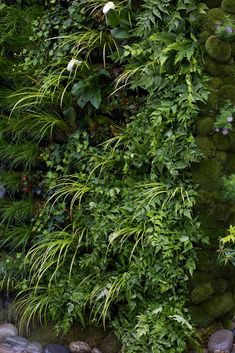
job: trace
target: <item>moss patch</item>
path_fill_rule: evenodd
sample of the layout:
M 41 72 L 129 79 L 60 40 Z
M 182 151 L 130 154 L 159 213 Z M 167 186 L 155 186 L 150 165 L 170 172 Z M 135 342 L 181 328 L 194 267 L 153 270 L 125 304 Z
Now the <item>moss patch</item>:
M 217 160 L 213 159 L 213 160 L 202 161 L 200 164 L 192 168 L 192 175 L 194 183 L 199 185 L 203 190 L 209 191 L 213 191 L 217 190 L 221 188 L 222 179 L 221 178 L 221 165 Z
M 221 295 L 217 296 L 216 296 L 204 303 L 203 304 L 202 308 L 211 316 L 215 318 L 218 318 L 224 315 L 232 310 L 234 305 L 233 297 L 231 292 L 228 292 Z
M 233 173 L 235 173 L 235 153 L 230 153 L 229 155 L 228 153 L 227 160 L 225 166 L 226 171 L 230 174 Z
M 230 43 L 222 41 L 220 39 L 213 35 L 211 35 L 206 41 L 205 46 L 206 52 L 207 50 L 208 55 L 217 61 L 221 63 L 228 62 L 231 56 L 231 48 Z
M 215 146 L 218 151 L 224 151 L 228 150 L 230 146 L 229 141 L 229 137 L 221 134 L 222 133 L 215 133 L 213 136 L 213 142 Z
M 215 150 L 215 146 L 211 140 L 212 139 L 210 139 L 206 137 L 198 137 L 194 140 L 196 140 L 196 143 L 201 153 L 208 158 L 212 158 L 215 154 L 216 148 Z
M 213 129 L 214 119 L 210 117 L 204 117 L 206 118 L 199 119 L 196 123 L 196 130 L 197 134 L 202 136 L 206 136 L 210 135 L 213 131 Z
M 234 14 L 235 14 L 235 1 L 233 0 L 222 0 L 221 6 L 223 10 L 229 13 Z
M 225 85 L 221 88 L 218 91 L 218 102 L 220 105 L 225 104 L 223 103 L 227 100 L 230 100 L 234 105 L 235 103 L 235 85 L 229 84 L 231 85 Z
M 204 283 L 199 285 L 195 288 L 194 288 L 191 294 L 191 297 L 192 303 L 197 304 L 202 303 L 200 302 L 204 301 L 210 297 L 214 292 L 214 291 L 213 287 L 211 283 Z
M 227 14 L 227 13 L 223 11 L 221 7 L 217 7 L 219 8 L 213 8 L 210 10 L 205 14 L 201 15 L 198 21 L 198 25 L 199 29 L 203 31 L 207 31 L 214 35 L 216 27 L 216 26 L 218 22 L 222 21 L 226 18 Z
M 214 320 L 212 316 L 211 316 L 198 306 L 197 305 L 193 305 L 188 308 L 193 322 L 194 322 L 195 326 L 196 324 L 199 328 L 203 328 L 209 326 Z
M 212 8 L 219 7 L 221 5 L 221 1 L 223 0 L 204 0 L 204 3 L 209 7 L 207 8 Z
M 222 151 L 217 151 L 215 155 L 216 159 L 222 163 L 226 163 L 225 162 L 227 158 L 227 156 L 226 152 Z

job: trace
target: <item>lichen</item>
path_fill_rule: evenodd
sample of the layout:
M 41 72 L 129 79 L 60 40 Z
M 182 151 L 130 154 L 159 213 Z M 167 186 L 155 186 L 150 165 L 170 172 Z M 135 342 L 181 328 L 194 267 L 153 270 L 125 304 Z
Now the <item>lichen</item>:
M 223 41 L 215 36 L 216 35 L 211 35 L 206 41 L 205 46 L 206 52 L 207 50 L 208 55 L 217 61 L 221 63 L 228 62 L 231 56 L 231 47 L 230 43 Z

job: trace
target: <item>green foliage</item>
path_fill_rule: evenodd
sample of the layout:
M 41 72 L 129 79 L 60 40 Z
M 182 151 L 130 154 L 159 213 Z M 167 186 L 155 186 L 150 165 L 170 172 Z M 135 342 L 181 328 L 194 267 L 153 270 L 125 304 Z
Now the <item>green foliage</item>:
M 2 234 L 2 246 L 11 252 L 8 259 L 19 259 L 11 264 L 0 261 L 3 270 L 2 285 L 18 292 L 17 301 L 23 323 L 35 318 L 55 320 L 58 330 L 66 331 L 77 321 L 87 324 L 88 314 L 90 322 L 112 326 L 118 334 L 126 352 L 184 352 L 188 342 L 195 337 L 186 308 L 187 281 L 195 269 L 195 244 L 201 244 L 204 240 L 192 211 L 196 195 L 189 171 L 190 166 L 200 158 L 192 132 L 192 124 L 197 115 L 199 103 L 207 99 L 201 65 L 201 51 L 196 38 L 194 26 L 197 14 L 204 11 L 205 6 L 195 1 L 144 0 L 139 4 L 132 1 L 122 1 L 115 4 L 115 8 L 104 15 L 102 11 L 104 4 L 100 1 L 73 1 L 64 4 L 50 0 L 42 9 L 42 15 L 33 21 L 30 36 L 25 46 L 21 49 L 14 77 L 7 81 L 3 74 L 0 100 L 2 120 L 0 155 L 4 165 L 1 181 L 13 199 L 2 199 L 0 206 L 2 225 L 7 227 L 6 235 Z M 213 166 L 220 173 L 218 162 L 208 167 L 208 173 Z
M 221 132 L 225 135 L 229 133 L 230 130 L 232 130 L 232 123 L 234 118 L 235 108 L 233 104 L 229 101 L 224 102 L 224 103 L 220 109 L 219 113 L 214 124 L 214 129 L 215 127 L 216 132 Z

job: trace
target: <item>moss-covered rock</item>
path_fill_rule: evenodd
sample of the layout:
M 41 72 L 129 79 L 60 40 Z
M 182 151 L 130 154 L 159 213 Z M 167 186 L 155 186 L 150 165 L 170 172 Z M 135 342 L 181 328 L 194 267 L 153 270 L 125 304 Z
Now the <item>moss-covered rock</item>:
M 207 299 L 210 298 L 214 291 L 213 287 L 211 283 L 203 283 L 194 288 L 191 294 L 191 299 L 193 304 L 198 304 Z
M 220 189 L 222 184 L 221 173 L 221 165 L 218 160 L 214 159 L 211 160 L 203 161 L 199 164 L 195 165 L 192 169 L 192 177 L 195 184 L 199 184 L 200 188 L 207 191 L 212 191 Z
M 199 271 L 198 268 L 195 272 L 194 270 L 193 276 L 190 280 L 190 286 L 192 289 L 203 283 L 207 283 L 211 281 L 211 274 L 209 272 L 203 271 Z
M 225 163 L 226 162 L 227 156 L 226 152 L 222 151 L 217 151 L 219 152 L 216 152 L 215 156 L 218 161 L 222 163 Z
M 198 147 L 201 153 L 208 158 L 212 158 L 215 154 L 216 148 L 215 150 L 215 146 L 211 140 L 212 139 L 210 139 L 206 137 L 197 137 L 195 140 Z
M 225 166 L 226 171 L 230 174 L 235 173 L 235 153 L 229 153 L 227 156 L 227 160 Z
M 189 313 L 191 317 L 194 324 L 200 328 L 208 327 L 214 320 L 215 319 L 198 306 L 197 305 L 193 305 L 188 308 L 189 309 Z
M 225 293 L 220 295 L 216 295 L 212 298 L 202 304 L 202 309 L 206 311 L 209 315 L 215 318 L 217 318 L 221 317 L 229 312 L 233 309 L 234 305 L 233 297 L 231 292 L 227 292 Z
M 206 136 L 210 135 L 213 131 L 213 129 L 214 119 L 210 117 L 207 117 L 197 120 L 196 125 L 195 123 L 196 129 L 197 134 L 202 136 Z
M 231 84 L 227 85 L 225 85 L 218 90 L 218 101 L 219 105 L 223 105 L 226 100 L 230 100 L 234 105 L 235 103 L 235 85 Z
M 205 46 L 206 52 L 207 50 L 208 55 L 217 61 L 221 63 L 228 62 L 231 56 L 231 47 L 230 43 L 223 41 L 214 35 L 211 35 L 206 41 Z
M 232 130 L 229 134 L 230 148 L 231 151 L 234 152 L 235 152 L 235 131 L 233 128 Z
M 229 15 L 224 11 L 223 11 L 221 7 L 217 7 L 219 8 L 213 8 L 204 14 L 201 15 L 198 20 L 198 26 L 201 31 L 207 31 L 213 34 L 215 33 L 216 25 L 219 24 L 217 23 L 222 21 Z
M 226 280 L 221 278 L 219 279 L 217 279 L 212 282 L 213 290 L 214 288 L 214 293 L 223 293 L 227 290 L 228 286 L 228 284 Z
M 230 145 L 230 141 L 228 136 L 227 135 L 223 135 L 220 133 L 215 133 L 213 136 L 213 142 L 215 146 L 218 151 L 227 151 L 229 149 Z
M 224 83 L 222 79 L 217 77 L 212 77 L 211 79 L 210 77 L 209 84 L 209 89 L 218 89 L 222 87 Z
M 233 0 L 222 0 L 221 7 L 224 11 L 232 14 L 235 14 L 235 1 Z
M 224 77 L 225 73 L 225 71 L 224 64 L 221 64 L 216 61 L 209 56 L 205 56 L 205 60 L 204 58 L 205 64 L 205 70 L 209 75 L 217 77 Z
M 197 269 L 201 271 L 210 272 L 212 272 L 214 269 L 216 261 L 216 252 L 210 249 L 199 249 L 197 252 Z

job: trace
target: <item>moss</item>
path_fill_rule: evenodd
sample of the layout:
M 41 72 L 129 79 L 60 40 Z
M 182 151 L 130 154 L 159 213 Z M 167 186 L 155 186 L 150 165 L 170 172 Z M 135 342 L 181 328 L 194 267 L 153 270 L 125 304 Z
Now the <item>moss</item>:
M 229 222 L 232 226 L 235 226 L 235 212 L 234 212 L 230 215 Z
M 201 45 L 205 44 L 206 41 L 211 34 L 209 31 L 203 31 L 201 32 L 200 32 L 198 36 L 199 42 Z
M 231 47 L 231 54 L 234 59 L 235 55 L 235 41 L 234 41 L 230 43 Z
M 225 169 L 229 174 L 234 173 L 235 173 L 235 153 L 230 153 L 229 155 L 228 153 L 227 160 L 225 165 Z
M 208 111 L 213 112 L 213 114 L 215 114 L 217 109 L 218 109 L 219 98 L 218 97 L 218 90 L 213 89 L 213 91 L 211 88 L 210 92 L 207 102 L 207 107 Z
M 216 159 L 222 163 L 226 163 L 225 162 L 227 158 L 227 156 L 226 152 L 222 151 L 217 151 L 215 155 Z
M 235 64 L 230 65 L 224 64 L 223 67 L 223 71 L 225 76 L 231 77 L 235 78 Z
M 191 294 L 191 299 L 193 304 L 198 304 L 207 299 L 215 292 L 211 283 L 204 283 L 199 285 L 195 288 L 194 288 Z
M 235 4 L 234 0 L 222 0 L 221 7 L 224 11 L 232 14 L 235 14 Z
M 197 137 L 195 140 L 198 147 L 201 153 L 208 158 L 210 158 L 214 156 L 215 154 L 215 146 L 211 140 L 209 138 L 205 137 Z
M 216 26 L 218 22 L 223 21 L 223 19 L 225 19 L 227 15 L 227 13 L 223 11 L 221 7 L 217 7 L 219 8 L 215 8 L 211 9 L 206 13 L 200 16 L 198 20 L 198 27 L 199 27 L 201 31 L 207 31 L 214 35 L 216 27 Z
M 232 310 L 234 306 L 234 302 L 233 300 L 232 293 L 230 292 L 226 292 L 226 293 L 219 295 L 214 296 L 213 298 L 208 300 L 207 302 L 203 303 L 202 308 L 203 309 L 211 316 L 215 318 L 218 318 L 226 314 Z
M 196 123 L 196 131 L 198 135 L 207 136 L 211 134 L 213 130 L 214 119 L 210 117 L 206 117 L 202 119 L 199 119 Z
M 194 166 L 192 169 L 192 177 L 195 184 L 199 184 L 200 187 L 204 190 L 208 191 L 212 191 L 220 189 L 222 184 L 221 173 L 221 165 L 217 160 L 213 159 L 211 160 L 203 161 L 198 165 Z
M 222 41 L 220 39 L 213 35 L 211 35 L 206 41 L 205 46 L 206 52 L 207 50 L 208 55 L 217 61 L 221 63 L 227 62 L 230 59 L 231 55 L 231 48 L 230 43 Z
M 221 88 L 218 91 L 218 101 L 219 105 L 220 105 L 224 104 L 225 100 L 230 100 L 231 102 L 231 103 L 235 104 L 235 85 L 229 84 L 230 85 L 225 85 Z
M 208 327 L 214 320 L 212 316 L 208 315 L 208 313 L 207 313 L 198 306 L 197 305 L 193 305 L 188 308 L 189 309 L 189 313 L 191 317 L 194 324 L 200 328 Z
M 230 147 L 231 151 L 235 152 L 235 133 L 234 129 L 229 133 Z
M 222 79 L 221 78 L 213 77 L 211 79 L 210 77 L 209 84 L 209 89 L 218 89 L 222 87 L 224 83 Z
M 204 0 L 204 3 L 209 7 L 207 8 L 212 8 L 219 7 L 221 5 L 221 1 L 223 0 Z
M 228 150 L 230 146 L 229 141 L 229 137 L 221 134 L 222 133 L 215 133 L 213 136 L 213 141 L 215 146 L 218 151 L 226 151 Z
M 207 283 L 211 281 L 211 274 L 208 272 L 196 270 L 193 274 L 193 276 L 190 281 L 190 284 L 191 288 L 194 288 L 203 283 Z
M 219 279 L 217 279 L 212 282 L 213 288 L 215 293 L 223 293 L 227 290 L 228 284 L 226 280 L 221 278 Z
M 197 269 L 201 271 L 207 271 L 211 272 L 214 270 L 214 266 L 216 261 L 216 254 L 213 250 L 203 249 L 199 249 L 197 252 Z

